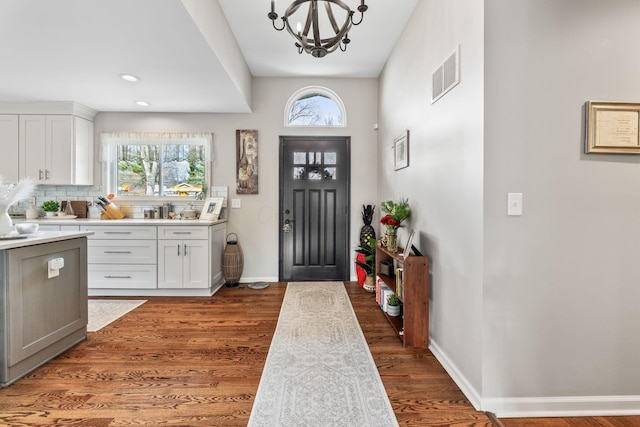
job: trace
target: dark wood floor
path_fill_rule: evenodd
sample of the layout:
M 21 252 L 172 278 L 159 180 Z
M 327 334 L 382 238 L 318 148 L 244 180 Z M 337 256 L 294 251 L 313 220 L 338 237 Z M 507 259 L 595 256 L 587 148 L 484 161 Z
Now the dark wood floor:
M 243 426 L 247 423 L 278 316 L 285 289 L 285 284 L 273 284 L 263 291 L 244 288 L 224 288 L 211 298 L 154 298 L 100 331 L 89 334 L 88 339 L 9 387 L 0 390 L 0 425 L 19 426 L 71 425 L 80 426 L 154 425 L 207 426 Z M 406 426 L 493 426 L 485 413 L 475 411 L 428 350 L 404 350 L 370 295 L 353 283 L 347 283 L 347 289 L 400 424 Z M 638 426 L 640 417 L 604 418 L 501 420 L 506 427 L 579 426 Z

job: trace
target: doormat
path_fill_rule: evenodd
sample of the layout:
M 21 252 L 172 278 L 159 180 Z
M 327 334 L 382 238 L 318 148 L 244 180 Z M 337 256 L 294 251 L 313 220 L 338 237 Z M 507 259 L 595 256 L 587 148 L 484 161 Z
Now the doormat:
M 110 300 L 90 299 L 88 302 L 88 319 L 87 332 L 96 332 L 134 309 L 146 302 L 148 300 Z
M 279 317 L 248 424 L 249 427 L 296 426 L 355 426 L 384 427 L 399 426 L 377 369 L 342 282 L 297 282 L 288 284 Z

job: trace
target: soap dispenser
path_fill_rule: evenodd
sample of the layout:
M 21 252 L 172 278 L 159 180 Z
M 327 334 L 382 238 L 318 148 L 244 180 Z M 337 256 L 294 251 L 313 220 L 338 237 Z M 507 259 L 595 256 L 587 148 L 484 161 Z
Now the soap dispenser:
M 26 219 L 29 220 L 37 219 L 39 215 L 39 213 L 37 209 L 35 208 L 34 204 L 31 204 L 29 208 L 26 211 Z

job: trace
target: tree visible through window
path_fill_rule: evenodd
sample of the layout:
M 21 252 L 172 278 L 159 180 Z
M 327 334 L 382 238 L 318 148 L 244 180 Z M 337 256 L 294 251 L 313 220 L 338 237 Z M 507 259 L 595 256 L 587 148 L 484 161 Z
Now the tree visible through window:
M 286 121 L 289 126 L 344 126 L 344 109 L 340 100 L 334 93 L 325 88 L 315 87 L 302 89 L 293 95 L 288 104 Z
M 207 182 L 207 169 L 210 138 L 199 139 L 193 137 L 180 141 L 174 133 L 170 138 L 165 140 L 159 139 L 155 136 L 146 140 L 142 137 L 135 138 L 128 133 L 125 138 L 103 136 L 103 148 L 107 153 L 106 157 L 111 160 L 110 173 L 111 177 L 110 181 L 114 187 L 111 191 L 120 197 L 147 196 L 200 196 L 205 189 Z

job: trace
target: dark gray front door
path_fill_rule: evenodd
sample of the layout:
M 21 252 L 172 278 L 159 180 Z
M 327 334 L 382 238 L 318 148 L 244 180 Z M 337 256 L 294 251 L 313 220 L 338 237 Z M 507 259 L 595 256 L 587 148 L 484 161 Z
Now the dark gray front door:
M 350 156 L 350 139 L 346 137 L 295 137 L 285 136 L 280 138 L 280 258 L 279 274 L 281 281 L 348 280 L 349 208 Z

